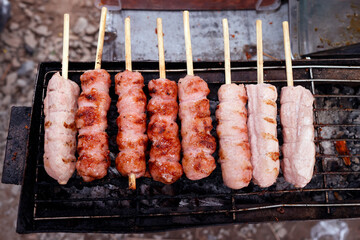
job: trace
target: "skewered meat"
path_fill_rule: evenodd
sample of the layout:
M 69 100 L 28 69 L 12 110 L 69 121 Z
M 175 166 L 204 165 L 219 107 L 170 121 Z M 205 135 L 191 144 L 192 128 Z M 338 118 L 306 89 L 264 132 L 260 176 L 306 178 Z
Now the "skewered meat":
M 77 109 L 77 99 L 79 95 L 79 88 L 77 84 L 69 80 L 65 79 L 57 72 L 53 75 L 48 84 L 46 97 L 44 100 L 45 128 L 44 151 L 44 166 L 47 173 L 61 184 L 66 184 L 75 171 L 76 160 L 75 156 L 76 142 L 75 113 Z
M 253 168 L 253 182 L 261 187 L 268 187 L 275 183 L 278 175 L 280 166 L 279 155 L 279 146 L 277 136 L 276 118 L 277 114 L 277 104 L 276 106 L 277 93 L 276 89 L 273 85 L 267 84 L 259 84 L 255 85 L 247 85 L 246 88 L 248 96 L 248 109 L 249 115 L 248 120 L 249 140 L 251 147 L 251 161 Z
M 179 116 L 181 120 L 181 129 L 182 141 L 183 159 L 182 161 L 183 169 L 187 177 L 191 180 L 198 180 L 209 176 L 216 166 L 215 161 L 212 155 L 216 149 L 216 145 L 215 138 L 210 133 L 212 126 L 212 122 L 210 116 L 210 107 L 209 100 L 206 98 L 210 91 L 206 82 L 199 77 L 189 75 L 184 78 L 180 79 L 178 83 L 179 101 Z
M 148 110 L 150 117 L 150 122 L 148 126 L 148 136 L 152 143 L 150 154 L 149 167 L 151 176 L 154 180 L 162 182 L 166 184 L 170 184 L 178 180 L 182 176 L 183 172 L 181 164 L 179 163 L 181 147 L 178 132 L 179 131 L 177 123 L 175 122 L 178 113 L 177 94 L 177 84 L 173 81 L 166 79 L 157 79 L 149 82 L 148 87 L 151 98 L 148 105 Z
M 118 129 L 117 142 L 119 150 L 120 151 L 116 158 L 116 168 L 123 176 L 127 176 L 134 173 L 137 179 L 138 178 L 144 175 L 146 170 L 145 150 L 147 146 L 148 138 L 145 133 L 146 129 L 146 114 L 145 114 L 147 99 L 142 89 L 144 86 L 144 80 L 139 72 L 132 72 L 126 70 L 125 72 L 119 73 L 115 76 L 115 91 L 119 98 L 117 104 L 119 115 L 117 121 Z
M 109 94 L 109 90 L 111 82 L 109 73 L 104 70 L 103 69 L 86 71 L 80 78 L 83 91 L 78 99 L 79 108 L 76 114 L 76 126 L 79 130 L 78 143 L 78 147 L 77 149 L 79 156 L 76 166 L 79 175 L 87 182 L 103 178 L 107 173 L 110 162 L 108 142 L 108 136 L 105 131 L 107 127 L 107 112 L 109 109 L 111 100 Z
M 284 143 L 282 147 L 282 150 L 284 157 L 282 164 L 282 169 L 284 174 L 285 180 L 297 187 L 303 187 L 309 183 L 312 178 L 315 161 L 314 127 L 313 126 L 313 104 L 314 98 L 310 91 L 301 86 L 290 86 L 282 88 L 280 101 L 281 105 L 280 114 L 281 123 L 283 128 L 283 133 Z
M 230 188 L 235 189 L 240 189 L 247 186 L 250 183 L 252 175 L 252 167 L 250 161 L 251 154 L 248 139 L 248 132 L 246 123 L 247 113 L 245 106 L 247 101 L 246 91 L 245 90 L 244 85 L 226 84 L 227 85 L 222 85 L 218 91 L 218 95 L 220 103 L 217 107 L 216 113 L 216 117 L 218 120 L 217 133 L 219 137 L 220 150 L 219 151 L 219 161 L 221 164 L 222 173 L 224 184 Z

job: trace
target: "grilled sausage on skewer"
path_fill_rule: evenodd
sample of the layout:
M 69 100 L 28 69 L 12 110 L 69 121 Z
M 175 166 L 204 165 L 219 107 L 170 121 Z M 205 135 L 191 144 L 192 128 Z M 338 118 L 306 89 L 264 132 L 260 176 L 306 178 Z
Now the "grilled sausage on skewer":
M 290 45 L 289 28 L 288 21 L 283 21 L 284 44 L 286 65 L 287 81 L 288 86 L 282 88 L 280 99 L 281 106 L 280 113 L 280 118 L 283 129 L 283 133 L 284 143 L 282 147 L 282 150 L 284 158 L 281 164 L 285 179 L 296 187 L 303 187 L 311 181 L 312 176 L 315 163 L 315 150 L 314 137 L 313 114 L 313 106 L 314 98 L 310 91 L 301 86 L 294 87 L 292 69 L 291 50 Z
M 187 177 L 192 180 L 198 180 L 209 176 L 216 166 L 215 161 L 212 155 L 216 149 L 216 145 L 215 138 L 210 133 L 212 126 L 212 122 L 210 116 L 210 107 L 209 100 L 205 98 L 210 92 L 206 82 L 197 76 L 191 76 L 189 75 L 184 78 L 180 79 L 178 83 L 179 101 L 179 116 L 181 120 L 181 129 L 182 141 L 183 159 L 182 161 L 183 169 Z
M 145 114 L 147 99 L 142 89 L 144 85 L 144 80 L 140 73 L 126 70 L 125 72 L 119 73 L 115 76 L 115 89 L 116 93 L 119 97 L 117 104 L 119 115 L 117 120 L 118 128 L 117 143 L 120 151 L 116 159 L 116 169 L 124 176 L 128 176 L 135 173 L 136 179 L 144 175 L 146 170 L 145 152 L 148 139 L 145 133 L 146 129 L 146 114 Z
M 229 187 L 235 189 L 240 189 L 247 186 L 250 183 L 252 175 L 252 167 L 250 161 L 251 154 L 248 139 L 248 134 L 246 122 L 247 118 L 247 112 L 245 107 L 247 100 L 246 92 L 244 86 L 245 85 L 227 84 L 221 86 L 218 92 L 218 95 L 220 103 L 217 108 L 216 112 L 216 116 L 218 120 L 217 133 L 219 137 L 219 143 L 220 147 L 219 154 L 219 160 L 221 164 L 222 173 L 224 184 Z
M 150 81 L 148 85 L 151 98 L 148 105 L 148 110 L 150 117 L 150 122 L 148 128 L 148 136 L 152 143 L 150 154 L 149 166 L 151 175 L 154 180 L 162 182 L 166 184 L 170 184 L 178 180 L 181 176 L 183 172 L 181 164 L 179 163 L 181 147 L 178 135 L 178 126 L 176 120 L 178 112 L 177 95 L 177 84 L 174 82 L 167 79 L 158 79 Z
M 251 161 L 253 168 L 253 182 L 261 187 L 269 187 L 276 181 L 279 171 L 280 166 L 279 159 L 279 146 L 277 136 L 276 120 L 277 110 L 276 102 L 277 96 L 276 88 L 269 84 L 258 84 L 256 85 L 247 85 L 246 88 L 248 96 L 248 108 L 249 116 L 248 120 L 249 140 L 251 147 Z
M 285 180 L 291 183 L 297 187 L 303 187 L 310 182 L 312 178 L 315 161 L 314 127 L 313 124 L 313 104 L 314 98 L 310 91 L 301 86 L 289 86 L 282 88 L 280 101 L 281 105 L 280 114 L 281 123 L 283 128 L 283 135 L 284 143 L 282 147 L 282 150 L 284 157 L 282 164 L 282 169 L 284 174 Z
M 47 173 L 61 184 L 66 184 L 74 172 L 75 171 L 76 157 L 75 159 L 76 140 L 75 113 L 77 109 L 77 99 L 79 95 L 79 88 L 77 84 L 62 77 L 59 73 L 55 73 L 50 80 L 48 84 L 46 97 L 44 101 L 45 129 L 44 144 L 44 166 Z
M 109 73 L 102 69 L 86 71 L 80 78 L 83 91 L 78 100 L 79 108 L 76 115 L 76 125 L 79 130 L 78 143 L 78 148 L 77 148 L 79 156 L 76 166 L 79 175 L 87 182 L 103 178 L 107 173 L 110 162 L 108 144 L 108 136 L 105 131 L 107 127 L 107 112 L 110 106 L 111 100 L 109 94 L 109 89 L 111 82 Z

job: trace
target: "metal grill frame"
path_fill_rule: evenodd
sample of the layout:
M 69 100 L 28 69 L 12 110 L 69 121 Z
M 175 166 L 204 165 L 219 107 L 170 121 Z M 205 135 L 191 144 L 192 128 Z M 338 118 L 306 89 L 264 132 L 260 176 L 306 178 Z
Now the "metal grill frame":
M 317 162 L 321 161 L 321 169 L 316 169 L 315 176 L 317 180 L 322 181 L 322 187 L 309 186 L 302 189 L 296 189 L 292 187 L 278 190 L 275 186 L 264 189 L 251 186 L 243 190 L 228 190 L 220 193 L 206 189 L 206 181 L 203 187 L 199 184 L 200 193 L 195 192 L 183 194 L 153 194 L 149 196 L 140 193 L 139 186 L 137 191 L 127 194 L 122 200 L 136 202 L 134 208 L 126 214 L 101 214 L 101 209 L 84 210 L 84 214 L 75 216 L 60 214 L 56 216 L 39 216 L 39 211 L 41 204 L 58 204 L 62 206 L 64 200 L 68 204 L 103 202 L 105 206 L 107 202 L 121 200 L 113 197 L 62 199 L 41 200 L 38 193 L 42 186 L 53 188 L 60 188 L 55 181 L 37 183 L 42 166 L 38 159 L 43 159 L 39 148 L 41 144 L 42 118 L 42 103 L 46 89 L 46 83 L 54 72 L 61 70 L 61 62 L 47 62 L 39 65 L 35 88 L 24 177 L 19 206 L 17 229 L 17 233 L 46 232 L 102 232 L 121 233 L 157 231 L 189 227 L 220 224 L 250 222 L 344 218 L 360 218 L 360 182 L 358 187 L 346 187 L 330 188 L 327 183 L 327 176 L 338 175 L 351 175 L 358 176 L 360 172 L 349 171 L 337 172 L 324 172 L 324 157 L 360 157 L 360 154 L 346 156 L 342 155 L 326 156 L 320 144 L 324 141 L 360 141 L 360 139 L 322 139 L 320 129 L 330 125 L 317 122 L 319 111 L 315 102 L 314 122 L 317 148 Z M 316 94 L 316 85 L 331 84 L 347 84 L 360 87 L 360 62 L 357 58 L 348 60 L 302 60 L 293 62 L 294 74 L 294 84 L 304 84 L 309 87 L 316 99 L 324 97 L 351 98 L 356 99 L 360 97 L 356 95 L 336 95 L 332 94 L 322 95 Z M 222 63 L 204 63 L 194 63 L 194 72 L 206 80 L 210 85 L 215 84 L 219 85 L 224 83 L 224 69 Z M 252 84 L 256 83 L 256 62 L 232 62 L 232 78 L 237 83 Z M 264 62 L 265 82 L 283 86 L 286 84 L 286 78 L 284 62 Z M 140 206 L 142 201 L 169 201 L 175 199 L 179 202 L 187 199 L 196 206 L 187 206 L 185 212 L 179 207 L 161 208 L 150 207 L 144 212 Z M 135 62 L 132 67 L 143 74 L 146 82 L 158 77 L 158 62 Z M 357 76 L 357 79 L 328 79 L 316 78 L 313 71 L 321 69 L 339 70 L 349 72 L 348 76 Z M 168 78 L 178 81 L 173 76 L 182 77 L 186 75 L 186 63 L 168 63 L 166 67 Z M 93 67 L 93 62 L 80 63 L 72 61 L 69 65 L 69 76 L 78 75 Z M 107 70 L 112 76 L 116 73 L 124 70 L 124 62 L 104 62 L 102 67 Z M 109 184 L 108 180 L 101 180 L 91 183 L 82 184 L 78 176 L 74 182 L 70 182 L 70 186 L 91 188 Z M 300 197 L 300 200 L 289 201 L 257 202 L 256 197 L 268 196 L 289 196 L 284 199 Z M 335 192 L 355 193 L 355 199 L 336 201 L 329 199 L 329 195 Z M 228 205 L 219 207 L 201 205 L 202 199 L 219 199 Z M 139 185 L 144 184 L 150 185 L 150 189 L 162 189 L 164 185 L 148 179 L 139 180 Z M 320 194 L 322 201 L 300 201 L 303 195 Z M 216 172 L 212 174 L 211 180 L 216 180 L 217 185 L 222 185 L 220 168 L 218 164 Z M 118 182 L 110 182 L 119 187 L 126 187 L 127 179 L 122 177 Z M 333 124 L 334 127 L 360 127 L 360 124 Z M 192 184 L 183 176 L 181 180 L 175 184 L 175 188 L 181 184 Z M 247 199 L 251 202 L 254 196 L 254 203 L 242 203 L 238 201 Z M 344 111 L 360 111 L 360 109 L 344 109 Z M 352 70 L 356 71 L 358 75 L 350 74 Z M 118 129 L 110 129 L 114 135 Z M 276 75 L 278 80 L 272 79 Z

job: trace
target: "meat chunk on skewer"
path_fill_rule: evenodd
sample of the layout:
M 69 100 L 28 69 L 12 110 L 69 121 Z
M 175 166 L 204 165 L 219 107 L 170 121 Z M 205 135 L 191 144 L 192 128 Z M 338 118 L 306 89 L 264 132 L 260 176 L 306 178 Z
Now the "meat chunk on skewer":
M 248 120 L 249 140 L 251 147 L 251 155 L 252 153 L 251 161 L 253 168 L 253 182 L 261 187 L 268 187 L 275 183 L 278 175 L 280 166 L 279 155 L 279 146 L 277 136 L 276 118 L 277 114 L 277 104 L 276 106 L 277 93 L 276 89 L 273 85 L 267 84 L 258 84 L 256 85 L 247 85 L 246 87 L 248 98 L 248 108 L 249 116 Z
M 117 121 L 118 129 L 117 142 L 119 150 L 120 151 L 116 158 L 116 169 L 124 176 L 128 176 L 135 173 L 136 179 L 144 175 L 146 170 L 145 150 L 147 146 L 148 138 L 145 133 L 146 129 L 146 114 L 145 114 L 147 99 L 142 89 L 144 86 L 144 80 L 142 76 L 139 72 L 133 72 L 126 70 L 125 72 L 119 73 L 115 76 L 115 91 L 119 98 L 117 104 L 119 115 Z
M 183 172 L 181 164 L 179 163 L 180 157 L 181 146 L 178 134 L 179 130 L 176 121 L 175 123 L 178 112 L 177 95 L 177 84 L 173 81 L 166 79 L 157 79 L 149 82 L 148 86 L 151 97 L 148 106 L 148 111 L 150 115 L 150 122 L 148 128 L 148 136 L 152 144 L 150 152 L 149 168 L 151 176 L 154 180 L 162 182 L 166 184 L 170 184 L 178 180 L 182 176 Z
M 79 108 L 76 115 L 76 125 L 79 130 L 78 145 L 77 149 L 79 156 L 76 166 L 77 171 L 84 181 L 89 182 L 94 180 L 103 178 L 107 173 L 110 162 L 108 142 L 108 136 L 105 131 L 107 127 L 107 112 L 109 109 L 111 100 L 109 94 L 109 90 L 111 82 L 109 74 L 104 69 L 87 71 L 80 77 L 82 89 L 83 91 L 78 100 Z
M 210 133 L 212 126 L 212 122 L 210 116 L 210 106 L 209 102 L 206 98 L 210 91 L 206 82 L 198 76 L 189 76 L 189 75 L 184 78 L 180 79 L 178 83 L 179 101 L 179 116 L 181 120 L 182 149 L 183 153 L 183 159 L 182 161 L 183 169 L 187 177 L 191 180 L 198 180 L 209 176 L 216 167 L 215 161 L 212 155 L 216 149 L 216 145 L 215 138 Z
M 252 175 L 252 166 L 250 162 L 251 153 L 250 152 L 250 146 L 248 140 L 248 132 L 246 123 L 247 113 L 245 106 L 247 101 L 247 97 L 244 85 L 228 84 L 221 86 L 218 92 L 218 95 L 220 103 L 217 108 L 216 113 L 216 117 L 218 121 L 217 132 L 219 139 L 220 150 L 219 151 L 219 161 L 221 164 L 223 180 L 225 185 L 233 189 L 240 189 L 247 186 L 250 183 Z
M 314 138 L 313 115 L 313 104 L 314 98 L 310 91 L 301 86 L 290 86 L 282 88 L 280 100 L 281 105 L 280 114 L 281 123 L 283 128 L 283 133 L 284 143 L 282 147 L 282 150 L 284 157 L 282 164 L 282 169 L 284 174 L 285 180 L 297 187 L 305 187 L 312 179 L 315 162 L 315 149 Z
M 77 84 L 69 80 L 63 78 L 59 73 L 55 73 L 50 80 L 48 84 L 46 97 L 44 100 L 45 127 L 44 146 L 44 166 L 47 173 L 61 184 L 66 184 L 75 171 L 76 157 L 75 159 L 76 141 L 75 115 L 77 108 L 77 99 L 79 95 L 79 88 Z

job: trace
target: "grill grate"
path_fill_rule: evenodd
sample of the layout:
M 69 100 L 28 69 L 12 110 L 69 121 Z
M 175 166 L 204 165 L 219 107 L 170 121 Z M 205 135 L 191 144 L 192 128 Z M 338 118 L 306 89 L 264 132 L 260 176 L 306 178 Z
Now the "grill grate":
M 314 178 L 304 189 L 296 189 L 285 182 L 281 173 L 276 183 L 272 186 L 264 189 L 252 184 L 247 188 L 240 190 L 230 190 L 222 184 L 220 164 L 208 178 L 196 182 L 188 180 L 184 175 L 177 183 L 166 185 L 144 178 L 138 179 L 136 192 L 127 189 L 127 179 L 120 176 L 115 167 L 114 161 L 117 153 L 116 139 L 117 129 L 116 122 L 117 112 L 115 104 L 117 100 L 113 83 L 110 90 L 112 102 L 108 115 L 108 132 L 112 163 L 107 176 L 103 179 L 84 184 L 79 176 L 74 175 L 66 186 L 61 186 L 54 180 L 47 176 L 43 166 L 44 118 L 42 109 L 48 81 L 55 72 L 61 68 L 60 63 L 44 63 L 40 65 L 34 100 L 27 164 L 20 205 L 17 231 L 21 233 L 28 232 L 59 231 L 84 232 L 143 232 L 204 225 L 217 224 L 282 220 L 318 219 L 360 217 L 360 208 L 353 208 L 360 205 L 360 165 L 359 161 L 360 149 L 360 98 L 360 66 L 349 66 L 353 61 L 300 61 L 294 63 L 294 82 L 311 90 L 315 97 L 314 110 L 315 141 L 317 151 Z M 194 71 L 207 81 L 211 92 L 209 96 L 213 123 L 216 127 L 214 113 L 218 103 L 217 90 L 224 82 L 224 69 L 217 63 L 197 63 Z M 279 94 L 281 88 L 287 84 L 284 66 L 279 62 L 265 63 L 264 72 L 265 81 L 276 85 Z M 256 83 L 256 72 L 255 63 L 233 63 L 232 76 L 236 83 Z M 146 83 L 150 80 L 158 77 L 157 63 L 134 63 L 134 68 L 142 72 Z M 69 78 L 80 84 L 79 78 L 84 71 L 91 68 L 92 63 L 72 63 L 69 72 Z M 183 63 L 173 63 L 167 66 L 167 74 L 169 79 L 177 80 L 187 74 Z M 104 68 L 108 70 L 113 81 L 115 73 L 123 70 L 123 63 L 104 63 Z M 337 153 L 335 143 L 339 141 L 345 141 L 350 154 Z M 280 146 L 283 142 L 278 116 L 278 134 Z M 344 164 L 344 158 L 349 158 L 351 162 L 350 167 Z M 212 134 L 217 136 L 214 128 Z

